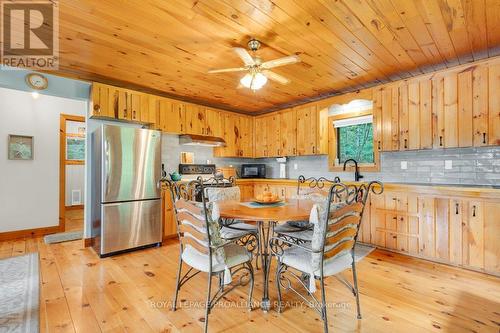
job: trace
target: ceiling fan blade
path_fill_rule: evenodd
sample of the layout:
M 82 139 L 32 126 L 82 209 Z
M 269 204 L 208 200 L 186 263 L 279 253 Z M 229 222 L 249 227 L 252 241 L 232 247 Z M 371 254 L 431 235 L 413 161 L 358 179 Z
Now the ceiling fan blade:
M 244 67 L 238 67 L 236 68 L 231 68 L 221 69 L 217 69 L 209 70 L 208 72 L 209 74 L 218 73 L 234 72 L 238 72 L 245 71 L 248 69 Z
M 235 52 L 243 61 L 245 65 L 246 66 L 250 66 L 255 65 L 255 62 L 251 55 L 250 55 L 246 49 L 238 47 L 234 47 L 236 48 L 233 48 Z
M 263 70 L 262 73 L 271 80 L 272 80 L 284 85 L 290 83 L 290 80 L 286 78 L 283 76 L 271 71 L 267 70 Z
M 300 62 L 302 60 L 296 55 L 292 55 L 290 56 L 284 57 L 277 59 L 267 61 L 261 64 L 261 67 L 265 69 L 270 69 L 276 67 L 292 64 Z

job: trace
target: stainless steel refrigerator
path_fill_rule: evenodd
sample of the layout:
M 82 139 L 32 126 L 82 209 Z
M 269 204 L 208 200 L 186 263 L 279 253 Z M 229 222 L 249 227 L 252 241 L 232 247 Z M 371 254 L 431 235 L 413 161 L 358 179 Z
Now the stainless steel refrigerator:
M 161 202 L 161 197 L 159 181 L 161 177 L 161 132 L 153 130 L 107 125 L 103 125 L 92 133 L 91 179 L 92 213 L 92 241 L 94 249 L 101 257 L 128 250 L 158 244 L 162 241 Z

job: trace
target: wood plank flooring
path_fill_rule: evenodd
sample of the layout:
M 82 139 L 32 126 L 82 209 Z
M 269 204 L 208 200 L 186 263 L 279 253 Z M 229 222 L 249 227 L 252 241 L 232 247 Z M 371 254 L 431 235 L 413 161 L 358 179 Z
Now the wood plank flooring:
M 174 313 L 169 309 L 174 290 L 178 253 L 177 241 L 171 241 L 159 248 L 153 248 L 103 259 L 99 259 L 92 249 L 82 247 L 82 241 L 46 245 L 40 237 L 0 243 L 0 258 L 40 251 L 41 269 L 41 305 L 40 314 L 41 332 L 200 332 L 203 326 L 203 310 L 199 305 L 205 300 L 206 276 L 200 275 L 188 282 L 180 293 L 181 308 Z M 338 280 L 330 278 L 327 284 L 328 302 L 334 305 L 329 309 L 329 324 L 333 332 L 500 332 L 500 278 L 494 277 L 378 250 L 373 252 L 358 265 L 363 320 L 356 320 L 354 298 Z M 287 307 L 281 315 L 273 310 L 266 314 L 256 308 L 251 313 L 245 308 L 234 305 L 247 299 L 247 290 L 246 286 L 224 297 L 224 304 L 215 308 L 209 318 L 209 332 L 322 332 L 322 324 L 316 312 L 305 307 Z M 262 294 L 262 270 L 256 272 L 256 285 L 254 301 L 259 301 Z M 298 297 L 286 292 L 283 298 L 290 303 L 299 301 Z M 276 300 L 276 290 L 273 283 L 271 289 L 272 300 Z

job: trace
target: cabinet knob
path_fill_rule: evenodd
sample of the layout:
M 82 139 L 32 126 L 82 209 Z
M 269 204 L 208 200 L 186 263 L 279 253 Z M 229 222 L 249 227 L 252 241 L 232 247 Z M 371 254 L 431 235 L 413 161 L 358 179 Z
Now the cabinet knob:
M 459 213 L 459 205 L 457 202 L 455 205 L 455 214 L 458 215 Z
M 404 148 L 407 149 L 408 149 L 407 141 L 409 140 L 405 139 L 404 140 Z
M 486 144 L 486 134 L 487 133 L 483 132 L 483 144 Z
M 472 214 L 473 217 L 476 217 L 476 205 L 473 205 Z
M 380 152 L 381 148 L 381 143 L 379 139 L 378 144 L 378 149 Z
M 439 137 L 440 142 L 439 140 L 439 146 L 443 146 L 443 138 L 444 137 L 440 136 Z
M 315 146 L 313 146 L 312 149 L 313 154 L 315 154 Z
M 100 111 L 100 105 L 98 104 L 94 104 L 93 109 L 96 113 L 100 113 L 101 109 Z

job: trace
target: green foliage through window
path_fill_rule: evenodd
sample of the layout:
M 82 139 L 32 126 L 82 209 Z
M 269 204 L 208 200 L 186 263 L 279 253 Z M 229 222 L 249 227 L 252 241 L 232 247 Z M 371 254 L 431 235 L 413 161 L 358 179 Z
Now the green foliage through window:
M 337 128 L 338 156 L 340 164 L 341 163 L 348 159 L 352 158 L 361 163 L 374 163 L 373 136 L 373 128 L 372 123 L 355 125 Z

